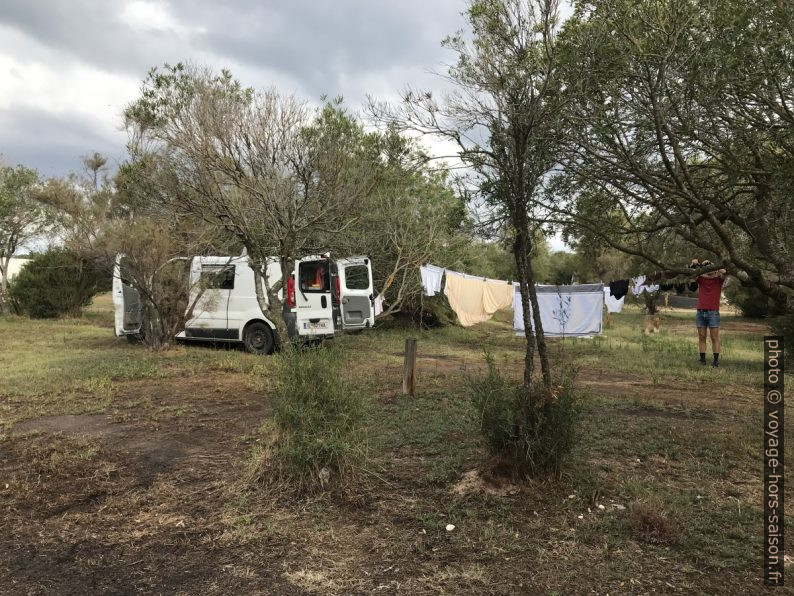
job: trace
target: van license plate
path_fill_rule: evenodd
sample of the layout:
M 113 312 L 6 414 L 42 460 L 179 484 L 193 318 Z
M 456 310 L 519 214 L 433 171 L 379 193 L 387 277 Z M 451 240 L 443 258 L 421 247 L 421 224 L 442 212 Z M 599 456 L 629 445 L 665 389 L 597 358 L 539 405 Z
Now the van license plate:
M 320 321 L 315 323 L 311 322 L 308 323 L 308 328 L 311 329 L 328 329 L 328 322 L 327 320 L 325 321 Z

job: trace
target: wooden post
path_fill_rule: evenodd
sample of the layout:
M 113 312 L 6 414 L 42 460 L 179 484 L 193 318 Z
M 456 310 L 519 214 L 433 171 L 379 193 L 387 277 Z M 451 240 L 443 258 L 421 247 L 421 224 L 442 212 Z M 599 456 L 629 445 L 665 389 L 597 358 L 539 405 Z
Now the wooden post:
M 415 389 L 416 367 L 416 356 L 417 340 L 414 338 L 408 338 L 405 342 L 404 369 L 402 391 L 403 395 L 414 395 Z

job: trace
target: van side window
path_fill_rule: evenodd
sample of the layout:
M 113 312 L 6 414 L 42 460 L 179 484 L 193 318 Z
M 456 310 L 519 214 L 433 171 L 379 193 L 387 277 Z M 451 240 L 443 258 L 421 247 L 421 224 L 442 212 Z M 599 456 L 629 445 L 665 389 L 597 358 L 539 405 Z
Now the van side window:
M 369 271 L 367 266 L 363 265 L 352 265 L 344 268 L 344 272 L 346 289 L 355 290 L 365 290 L 369 288 Z
M 235 271 L 235 265 L 230 265 L 226 266 L 222 265 L 215 266 L 209 265 L 203 265 L 201 273 L 201 285 L 206 289 L 216 289 L 229 290 L 234 289 Z
M 299 263 L 300 290 L 304 292 L 326 292 L 330 291 L 330 278 L 328 269 L 328 265 L 326 261 L 309 261 Z

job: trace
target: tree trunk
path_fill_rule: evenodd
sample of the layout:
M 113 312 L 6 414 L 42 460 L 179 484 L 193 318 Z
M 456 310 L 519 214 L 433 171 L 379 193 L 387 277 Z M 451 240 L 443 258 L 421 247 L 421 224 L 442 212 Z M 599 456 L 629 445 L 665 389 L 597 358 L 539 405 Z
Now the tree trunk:
M 547 346 L 545 340 L 535 284 L 534 273 L 530 256 L 527 261 L 530 283 L 528 287 L 532 309 L 535 335 L 541 367 L 543 382 L 548 394 L 551 387 L 551 376 Z
M 0 261 L 0 313 L 5 313 L 7 309 L 10 310 L 8 295 L 8 273 L 10 265 L 10 258 L 3 257 Z
M 657 312 L 657 306 L 656 301 L 658 296 L 657 292 L 652 292 L 646 291 L 642 293 L 645 304 L 646 311 L 648 315 L 655 315 Z
M 530 285 L 535 282 L 531 277 L 530 269 L 527 267 L 529 247 L 527 226 L 516 229 L 516 237 L 514 243 L 514 255 L 520 291 L 523 314 L 524 333 L 526 342 L 525 351 L 523 381 L 521 395 L 522 407 L 526 412 L 533 404 L 532 379 L 534 368 L 535 334 L 534 336 L 530 316 Z
M 257 301 L 263 313 L 267 314 L 269 320 L 274 324 L 277 346 L 283 347 L 288 345 L 290 340 L 286 324 L 283 313 L 283 305 L 282 301 L 278 296 L 278 287 L 271 288 L 267 279 L 267 259 L 257 263 L 252 259 L 248 262 L 254 273 L 254 278 Z M 284 263 L 282 263 L 282 280 L 285 279 L 285 270 Z

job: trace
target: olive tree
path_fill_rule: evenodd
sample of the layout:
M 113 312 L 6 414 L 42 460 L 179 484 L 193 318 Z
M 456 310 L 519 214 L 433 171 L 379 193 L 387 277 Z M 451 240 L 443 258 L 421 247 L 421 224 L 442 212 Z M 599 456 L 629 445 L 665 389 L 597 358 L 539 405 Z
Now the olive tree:
M 125 117 L 132 138 L 130 148 L 135 157 L 155 153 L 165 169 L 187 190 L 172 198 L 171 208 L 222 227 L 245 247 L 253 268 L 259 305 L 275 325 L 278 343 L 288 341 L 279 293 L 283 281 L 271 283 L 267 275 L 267 265 L 275 260 L 281 269 L 281 281 L 287 278 L 293 259 L 324 249 L 323 239 L 344 232 L 360 214 L 357 207 L 372 185 L 371 171 L 361 167 L 362 129 L 346 114 L 339 101 L 331 101 L 315 111 L 305 103 L 272 89 L 257 91 L 242 86 L 227 70 L 217 74 L 209 70 L 180 64 L 152 70 L 142 85 L 141 96 L 126 108 Z
M 372 105 L 375 115 L 407 130 L 443 138 L 457 145 L 457 155 L 470 172 L 471 193 L 480 199 L 480 209 L 489 211 L 485 218 L 491 226 L 506 227 L 513 242 L 512 248 L 523 307 L 526 342 L 522 401 L 528 409 L 540 393 L 533 390 L 533 374 L 537 349 L 546 392 L 551 385 L 551 373 L 534 284 L 535 280 L 531 257 L 536 226 L 535 204 L 545 178 L 556 164 L 556 124 L 559 111 L 559 97 L 556 79 L 556 41 L 558 6 L 557 0 L 474 0 L 469 2 L 466 14 L 470 28 L 447 38 L 443 43 L 456 54 L 457 60 L 444 76 L 452 87 L 450 92 L 439 100 L 432 92 L 408 89 L 398 110 L 382 105 Z
M 791 2 L 719 0 L 698 1 L 690 0 L 593 0 L 580 2 L 561 39 L 561 70 L 567 95 L 564 173 L 557 182 L 556 204 L 548 205 L 576 235 L 596 237 L 604 244 L 644 259 L 658 268 L 684 272 L 689 259 L 679 260 L 676 252 L 659 251 L 659 243 L 673 237 L 702 259 L 704 255 L 748 284 L 757 287 L 783 311 L 794 294 L 794 246 L 790 229 L 794 216 L 794 34 L 794 6 Z

